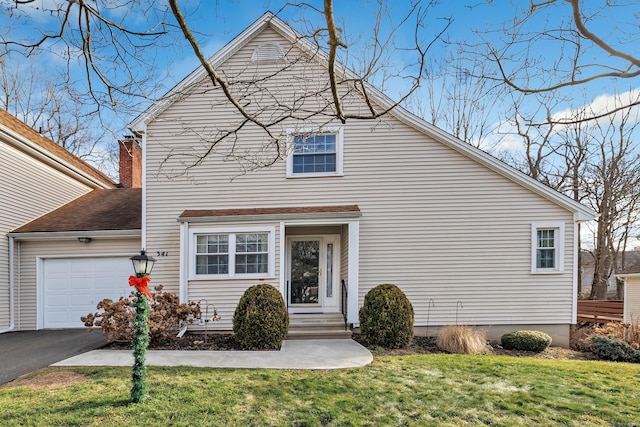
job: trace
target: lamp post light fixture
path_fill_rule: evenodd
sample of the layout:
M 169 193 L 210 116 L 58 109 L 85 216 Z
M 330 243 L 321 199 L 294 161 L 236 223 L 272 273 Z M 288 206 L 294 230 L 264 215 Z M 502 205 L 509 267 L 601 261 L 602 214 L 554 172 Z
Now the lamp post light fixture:
M 147 255 L 144 250 L 141 250 L 140 254 L 131 257 L 130 259 L 132 262 L 136 277 L 140 277 L 149 276 L 156 260 L 152 257 Z
M 133 348 L 134 363 L 132 369 L 132 387 L 130 400 L 134 403 L 138 403 L 142 401 L 147 397 L 146 393 L 147 387 L 146 378 L 145 355 L 149 342 L 149 307 L 148 300 L 152 300 L 152 295 L 148 289 L 149 277 L 155 262 L 154 258 L 146 255 L 143 249 L 140 254 L 130 258 L 136 275 L 129 278 L 129 284 L 136 287 L 136 298 L 134 304 L 136 312 L 134 321 L 133 340 L 132 344 Z

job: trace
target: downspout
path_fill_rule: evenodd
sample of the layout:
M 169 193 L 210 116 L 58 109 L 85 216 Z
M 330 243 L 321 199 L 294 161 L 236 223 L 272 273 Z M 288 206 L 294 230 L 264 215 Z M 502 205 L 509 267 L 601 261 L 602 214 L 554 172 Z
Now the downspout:
M 15 327 L 14 318 L 14 253 L 14 238 L 9 236 L 9 313 L 10 323 L 8 328 L 0 330 L 0 334 L 13 331 Z

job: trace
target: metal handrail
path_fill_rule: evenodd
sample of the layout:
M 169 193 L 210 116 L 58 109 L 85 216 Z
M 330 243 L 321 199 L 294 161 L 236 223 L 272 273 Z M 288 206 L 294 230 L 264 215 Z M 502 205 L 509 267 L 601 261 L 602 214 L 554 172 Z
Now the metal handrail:
M 342 312 L 344 320 L 345 327 L 345 331 L 349 330 L 348 329 L 347 322 L 347 305 L 348 289 L 346 283 L 344 279 L 341 280 L 342 294 Z

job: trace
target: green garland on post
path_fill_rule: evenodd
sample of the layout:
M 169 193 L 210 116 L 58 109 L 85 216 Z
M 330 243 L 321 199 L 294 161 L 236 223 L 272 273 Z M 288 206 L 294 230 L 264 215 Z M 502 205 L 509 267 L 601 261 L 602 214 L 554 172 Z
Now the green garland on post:
M 136 294 L 136 299 L 135 303 L 136 313 L 134 324 L 133 343 L 133 348 L 134 362 L 132 370 L 132 379 L 131 402 L 136 403 L 143 401 L 146 397 L 147 386 L 146 381 L 147 370 L 144 364 L 145 360 L 145 355 L 149 342 L 149 326 L 148 322 L 149 316 L 149 308 L 146 296 L 138 291 Z
M 137 288 L 135 304 L 136 314 L 134 321 L 133 342 L 133 349 L 134 363 L 132 369 L 132 386 L 130 400 L 133 403 L 141 403 L 147 396 L 146 392 L 147 390 L 146 377 L 147 371 L 145 365 L 145 354 L 150 340 L 149 335 L 149 310 L 148 300 L 152 297 L 147 287 L 149 280 L 148 276 L 135 277 L 131 276 L 129 279 L 129 284 Z

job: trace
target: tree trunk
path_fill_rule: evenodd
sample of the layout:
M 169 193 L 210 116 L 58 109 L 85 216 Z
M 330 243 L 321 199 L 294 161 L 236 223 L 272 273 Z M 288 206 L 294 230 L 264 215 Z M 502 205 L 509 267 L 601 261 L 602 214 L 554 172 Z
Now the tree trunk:
M 624 300 L 624 280 L 618 277 L 616 277 L 616 299 L 619 300 Z

